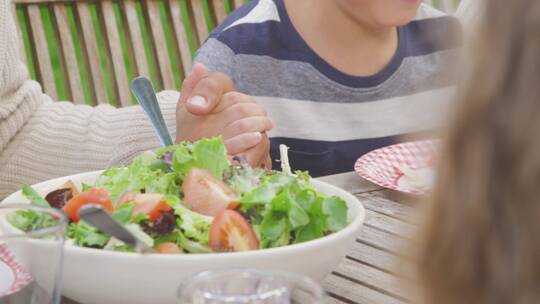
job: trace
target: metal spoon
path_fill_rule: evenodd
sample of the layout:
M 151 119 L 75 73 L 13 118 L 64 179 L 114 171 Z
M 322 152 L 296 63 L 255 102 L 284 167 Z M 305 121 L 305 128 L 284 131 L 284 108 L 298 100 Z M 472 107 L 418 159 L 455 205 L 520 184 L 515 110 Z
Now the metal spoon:
M 152 253 L 156 252 L 139 239 L 131 232 L 109 215 L 103 208 L 98 205 L 85 205 L 79 209 L 78 214 L 80 218 L 89 224 L 114 237 L 131 247 L 138 253 Z
M 172 145 L 173 143 L 161 112 L 155 91 L 150 80 L 144 77 L 137 77 L 132 81 L 131 88 L 138 102 L 145 112 L 150 120 L 163 146 L 166 147 Z

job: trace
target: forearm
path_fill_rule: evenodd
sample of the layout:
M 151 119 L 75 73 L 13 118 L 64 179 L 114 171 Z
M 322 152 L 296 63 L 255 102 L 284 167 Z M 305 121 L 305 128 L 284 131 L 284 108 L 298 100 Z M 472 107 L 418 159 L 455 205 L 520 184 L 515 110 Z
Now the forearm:
M 137 106 L 119 109 L 108 106 L 99 106 L 94 108 L 86 106 L 76 106 L 70 103 L 46 101 L 42 103 L 24 126 L 3 149 L 0 155 L 0 198 L 19 189 L 21 185 L 25 183 L 30 184 L 56 177 L 105 168 L 112 165 L 120 165 L 127 162 L 142 151 L 154 149 L 160 145 L 153 130 L 141 108 Z M 167 123 L 173 137 L 175 128 L 175 113 L 177 94 L 170 94 L 166 96 L 161 93 L 160 104 Z

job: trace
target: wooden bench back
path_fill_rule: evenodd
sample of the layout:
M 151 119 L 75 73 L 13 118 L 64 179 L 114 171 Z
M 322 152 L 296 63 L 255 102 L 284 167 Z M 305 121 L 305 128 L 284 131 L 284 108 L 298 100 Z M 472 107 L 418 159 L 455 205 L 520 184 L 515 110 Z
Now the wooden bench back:
M 34 77 L 42 84 L 44 91 L 54 99 L 62 98 L 80 104 L 85 103 L 93 105 L 100 103 L 107 103 L 119 106 L 128 106 L 134 102 L 129 87 L 131 78 L 140 75 L 151 77 L 157 90 L 170 89 L 179 89 L 183 76 L 191 69 L 193 52 L 207 37 L 210 29 L 224 19 L 229 11 L 242 5 L 244 0 L 13 0 L 13 12 L 17 17 L 20 38 L 26 43 L 26 51 L 21 51 L 23 60 L 34 68 Z M 59 88 L 63 91 L 63 96 L 59 96 Z M 47 31 L 45 22 L 50 25 Z M 53 51 L 57 55 L 51 58 Z M 191 38 L 191 46 L 187 39 Z
M 18 32 L 25 46 L 21 51 L 21 57 L 30 68 L 33 77 L 42 84 L 45 93 L 55 99 L 69 100 L 75 103 L 95 105 L 105 103 L 121 106 L 130 106 L 134 101 L 129 87 L 131 78 L 141 75 L 151 78 L 157 90 L 170 89 L 179 89 L 184 75 L 191 69 L 193 53 L 207 37 L 210 29 L 221 22 L 231 10 L 237 8 L 249 0 L 13 0 L 13 12 L 17 18 Z M 424 0 L 426 2 L 448 10 L 455 8 L 459 0 Z

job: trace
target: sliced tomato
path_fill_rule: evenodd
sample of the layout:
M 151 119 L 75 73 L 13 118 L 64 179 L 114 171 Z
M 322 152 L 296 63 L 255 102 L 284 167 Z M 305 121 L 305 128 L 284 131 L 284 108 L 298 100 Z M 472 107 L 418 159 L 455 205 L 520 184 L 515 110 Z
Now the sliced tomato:
M 126 201 L 127 202 L 129 201 L 134 202 L 134 206 L 133 217 L 135 217 L 141 213 L 148 215 L 151 221 L 156 221 L 162 212 L 166 212 L 172 210 L 172 209 L 165 201 L 161 194 L 156 194 L 152 193 L 144 194 L 138 193 L 133 196 L 133 198 Z
M 216 216 L 211 224 L 209 238 L 209 245 L 211 249 L 218 252 L 235 251 L 242 251 L 255 250 L 259 248 L 259 242 L 253 229 L 249 223 L 239 212 L 232 210 L 224 210 Z
M 237 194 L 224 183 L 215 177 L 209 172 L 205 170 L 196 168 L 192 168 L 185 179 L 183 185 L 184 200 L 185 204 L 193 210 L 202 214 L 210 216 L 214 216 L 226 209 L 235 209 L 238 205 L 237 198 Z
M 87 191 L 80 193 L 69 200 L 62 209 L 64 212 L 72 221 L 77 222 L 79 221 L 78 211 L 82 206 L 90 204 L 95 204 L 99 205 L 109 212 L 113 212 L 113 207 L 111 199 L 106 190 L 97 188 L 92 188 Z
M 177 244 L 170 242 L 166 242 L 160 244 L 155 247 L 156 252 L 162 254 L 180 254 L 181 252 Z

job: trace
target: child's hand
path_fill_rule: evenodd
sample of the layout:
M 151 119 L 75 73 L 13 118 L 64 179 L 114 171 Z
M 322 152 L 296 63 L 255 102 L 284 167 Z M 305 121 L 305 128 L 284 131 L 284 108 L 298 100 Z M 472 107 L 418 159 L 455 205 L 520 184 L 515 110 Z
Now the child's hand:
M 269 152 L 269 141 L 264 132 L 271 130 L 273 126 L 263 107 L 257 103 L 253 97 L 236 92 L 232 80 L 226 75 L 222 73 L 209 73 L 202 64 L 196 64 L 191 74 L 184 80 L 180 99 L 177 106 L 177 141 L 187 140 L 192 141 L 205 137 L 222 135 L 230 155 L 244 154 L 252 166 L 268 166 Z

